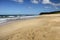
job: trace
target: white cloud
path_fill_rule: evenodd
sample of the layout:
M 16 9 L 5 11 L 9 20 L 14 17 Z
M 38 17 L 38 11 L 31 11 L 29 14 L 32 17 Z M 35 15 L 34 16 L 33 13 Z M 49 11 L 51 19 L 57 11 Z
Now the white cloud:
M 50 3 L 55 6 L 60 6 L 60 3 L 56 4 L 57 3 Z
M 33 7 L 29 6 L 27 7 L 30 9 Z
M 47 6 L 43 7 L 47 9 L 49 8 L 51 8 Z
M 20 3 L 23 3 L 25 1 L 23 0 L 12 0 Z
M 32 3 L 37 4 L 41 1 L 39 0 L 31 0 Z
M 51 3 L 50 0 L 43 0 L 42 3 L 45 4 L 50 4 Z
M 60 6 L 60 3 L 57 4 L 52 2 L 49 0 L 43 0 L 43 2 L 41 3 L 46 4 L 50 4 L 54 6 Z
M 60 9 L 56 6 L 60 6 L 60 3 L 57 4 L 52 2 L 49 0 L 43 0 L 43 2 L 41 3 L 46 4 L 50 4 L 54 6 L 55 8 L 56 9 Z M 44 8 L 48 8 L 50 7 L 46 7 Z

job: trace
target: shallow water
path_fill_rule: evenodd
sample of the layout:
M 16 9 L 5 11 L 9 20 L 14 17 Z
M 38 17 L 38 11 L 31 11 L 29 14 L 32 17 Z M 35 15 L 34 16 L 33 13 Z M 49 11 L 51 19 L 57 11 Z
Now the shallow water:
M 0 18 L 0 24 L 3 23 L 7 22 L 8 21 L 19 19 L 26 19 L 36 17 L 38 16 L 20 16 L 22 17 L 18 17 L 10 18 Z
M 7 18 L 0 18 L 0 23 L 3 23 L 7 21 Z

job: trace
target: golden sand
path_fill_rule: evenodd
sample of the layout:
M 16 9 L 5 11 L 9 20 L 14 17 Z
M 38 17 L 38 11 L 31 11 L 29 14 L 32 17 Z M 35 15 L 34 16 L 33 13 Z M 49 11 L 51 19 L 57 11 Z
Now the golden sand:
M 12 22 L 2 26 L 0 26 L 0 40 L 60 40 L 60 17 L 58 16 L 39 16 L 37 17 L 32 19 L 20 21 L 21 20 L 18 20 L 14 22 Z

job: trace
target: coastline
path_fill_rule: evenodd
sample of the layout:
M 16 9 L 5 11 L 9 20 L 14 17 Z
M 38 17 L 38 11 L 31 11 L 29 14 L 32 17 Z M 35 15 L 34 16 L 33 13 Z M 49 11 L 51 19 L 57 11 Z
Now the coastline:
M 60 40 L 60 17 L 58 16 L 38 16 L 38 17 L 26 20 L 21 21 L 19 20 L 12 22 L 9 24 L 5 25 L 1 27 L 0 28 L 0 40 L 26 40 L 24 39 L 29 40 L 39 40 L 37 39 L 41 40 L 39 39 L 44 40 L 54 40 L 52 39 L 56 40 Z
M 5 18 L 1 24 L 0 22 L 0 26 L 1 26 L 12 23 L 12 22 L 19 21 L 27 20 L 36 18 L 37 17 L 39 16 L 23 16 L 23 17 L 11 18 L 13 19 L 9 18 L 11 19 L 7 18 L 6 17 L 6 21 Z M 5 22 L 4 23 L 4 21 L 5 21 Z

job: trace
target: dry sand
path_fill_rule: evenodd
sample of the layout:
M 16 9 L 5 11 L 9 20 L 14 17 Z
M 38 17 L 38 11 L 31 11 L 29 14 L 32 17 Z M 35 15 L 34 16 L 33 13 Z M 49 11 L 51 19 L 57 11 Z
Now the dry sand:
M 27 20 L 23 20 L 23 21 L 18 20 L 14 22 L 12 22 L 2 26 L 0 26 L 0 40 L 60 40 L 60 15 L 54 16 L 50 16 L 52 15 L 48 16 L 39 16 L 35 18 Z

